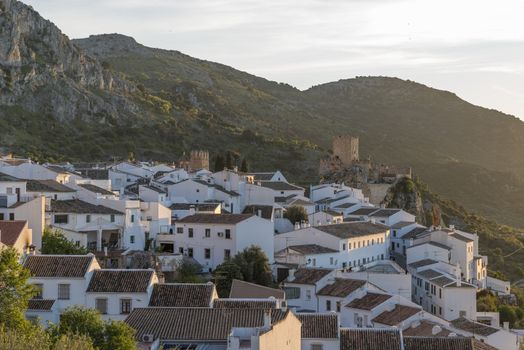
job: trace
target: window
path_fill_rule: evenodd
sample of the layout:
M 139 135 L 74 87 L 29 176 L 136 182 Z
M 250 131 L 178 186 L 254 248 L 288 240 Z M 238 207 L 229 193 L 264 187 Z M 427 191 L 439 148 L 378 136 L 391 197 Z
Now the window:
M 209 229 L 205 229 L 205 237 L 208 238 L 209 238 L 211 234 L 211 230 Z
M 183 234 L 183 227 L 177 227 L 177 233 L 179 234 Z
M 54 218 L 54 223 L 57 224 L 67 224 L 68 222 L 68 215 L 66 214 L 64 215 L 55 215 Z
M 134 223 L 135 219 L 135 215 L 131 215 L 131 223 Z
M 189 257 L 193 257 L 193 248 L 188 248 L 188 255 Z
M 135 243 L 135 237 L 136 236 L 132 235 L 130 237 L 130 243 L 133 244 Z
M 439 305 L 439 315 L 442 315 L 442 309 Z
M 123 314 L 129 314 L 131 311 L 132 300 L 130 299 L 121 299 L 120 302 L 120 313 Z
M 323 350 L 323 344 L 311 344 L 311 350 Z
M 439 288 L 439 297 L 441 300 L 442 296 L 442 290 L 443 289 Z
M 427 291 L 429 291 L 429 282 L 425 282 L 424 285 L 424 289 Z
M 198 189 L 196 189 L 197 194 L 199 192 L 201 191 Z
M 227 239 L 231 239 L 231 230 L 229 229 L 225 229 L 225 238 Z
M 107 314 L 107 299 L 105 298 L 98 298 L 96 299 L 95 300 L 95 308 L 102 314 Z
M 348 244 L 348 250 L 351 250 L 352 248 L 352 244 L 350 241 Z
M 300 297 L 300 288 L 294 287 L 285 287 L 284 290 L 285 291 L 286 299 L 299 299 Z
M 184 253 L 184 248 L 183 247 L 179 247 L 179 253 L 182 254 Z
M 342 302 L 338 301 L 336 303 L 336 311 L 339 312 L 341 311 L 341 303 Z
M 70 285 L 68 284 L 58 284 L 58 299 L 61 300 L 69 300 L 70 298 Z
M 306 290 L 306 298 L 307 300 L 311 300 L 311 290 L 307 289 L 309 290 Z
M 32 298 L 37 299 L 42 299 L 43 297 L 43 284 L 34 284 L 33 286 L 36 293 L 34 297 Z
M 112 214 L 110 216 L 110 222 L 113 222 L 111 223 L 115 222 L 115 216 L 116 215 Z
M 326 300 L 326 309 L 327 311 L 331 311 L 331 302 L 330 300 Z
M 313 266 L 316 266 L 316 258 L 313 258 L 312 260 Z
M 86 217 L 86 223 L 90 223 L 91 221 L 91 215 L 87 214 Z
M 189 238 L 193 238 L 194 234 L 193 228 L 188 228 L 188 236 Z
M 330 264 L 333 265 L 334 263 L 334 258 L 332 257 L 330 257 Z
M 231 254 L 230 250 L 229 249 L 225 249 L 224 252 L 224 260 L 226 260 L 230 258 Z
M 4 214 L 2 213 L 0 213 L 0 221 L 4 220 Z
M 205 259 L 210 259 L 211 251 L 209 248 L 206 248 L 205 251 Z
M 344 242 L 342 245 L 342 251 L 345 251 L 346 249 L 346 245 Z
M 393 236 L 396 237 L 397 237 L 397 231 L 395 230 L 393 230 Z

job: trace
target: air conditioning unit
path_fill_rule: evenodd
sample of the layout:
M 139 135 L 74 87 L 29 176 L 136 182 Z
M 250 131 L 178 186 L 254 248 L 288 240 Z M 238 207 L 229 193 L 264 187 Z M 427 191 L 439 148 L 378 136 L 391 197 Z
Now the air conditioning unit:
M 218 237 L 223 237 L 224 236 L 224 232 L 219 232 L 217 233 Z
M 142 342 L 148 343 L 152 343 L 154 340 L 154 336 L 151 334 L 144 334 L 142 337 Z

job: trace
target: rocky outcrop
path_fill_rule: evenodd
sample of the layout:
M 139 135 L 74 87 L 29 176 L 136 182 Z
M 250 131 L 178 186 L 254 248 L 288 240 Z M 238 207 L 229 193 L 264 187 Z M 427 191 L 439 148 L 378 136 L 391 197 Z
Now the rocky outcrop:
M 135 114 L 138 108 L 128 99 L 128 95 L 135 90 L 133 85 L 106 69 L 95 59 L 73 44 L 53 23 L 44 19 L 29 6 L 15 0 L 0 0 L 0 105 L 21 105 L 26 111 L 50 114 L 62 121 L 77 118 L 86 119 L 103 119 L 107 117 L 118 118 L 123 114 Z

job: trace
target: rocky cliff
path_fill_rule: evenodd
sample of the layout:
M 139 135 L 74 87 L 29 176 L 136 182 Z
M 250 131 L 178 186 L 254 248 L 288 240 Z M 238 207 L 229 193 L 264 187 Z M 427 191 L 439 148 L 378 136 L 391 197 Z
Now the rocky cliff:
M 108 116 L 118 118 L 120 114 L 133 114 L 137 112 L 137 107 L 127 99 L 127 95 L 135 89 L 133 85 L 106 69 L 98 62 L 72 43 L 53 23 L 44 19 L 30 7 L 16 0 L 0 0 L 0 92 L 0 104 L 8 106 L 22 106 L 27 112 L 49 113 L 60 120 L 104 118 Z

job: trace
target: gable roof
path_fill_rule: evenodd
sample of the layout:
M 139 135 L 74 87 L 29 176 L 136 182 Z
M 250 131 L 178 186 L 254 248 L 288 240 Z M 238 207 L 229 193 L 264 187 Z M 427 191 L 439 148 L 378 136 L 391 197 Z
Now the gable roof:
M 417 350 L 421 349 L 428 350 L 496 350 L 496 348 L 472 338 L 454 337 L 418 337 L 404 336 L 403 340 L 404 342 L 404 350 Z
M 135 338 L 139 340 L 146 334 L 152 334 L 155 339 L 169 340 L 216 341 L 226 341 L 233 327 L 261 327 L 264 323 L 264 309 L 233 309 L 197 308 L 181 308 L 151 307 L 149 308 L 135 308 L 125 320 L 127 324 L 136 330 Z M 288 312 L 273 308 L 271 312 L 271 324 L 276 324 L 285 318 Z
M 95 270 L 86 292 L 90 293 L 146 293 L 154 273 L 154 270 L 142 270 L 120 269 L 116 270 L 106 269 Z
M 189 216 L 187 216 L 176 222 L 179 223 L 188 223 L 211 224 L 237 224 L 250 218 L 255 216 L 252 214 L 196 214 Z
M 374 212 L 369 216 L 373 217 L 389 217 L 401 211 L 400 209 L 381 209 Z
M 416 268 L 421 267 L 438 263 L 438 261 L 431 259 L 425 259 L 414 262 L 408 265 L 409 267 Z
M 367 216 L 380 209 L 376 208 L 360 208 L 353 212 L 351 212 L 347 215 L 356 215 L 363 216 Z
M 337 315 L 332 313 L 328 314 L 306 313 L 297 313 L 296 316 L 300 320 L 302 324 L 301 333 L 301 338 L 310 339 L 338 339 L 338 328 L 339 328 Z
M 260 210 L 261 212 L 261 216 L 262 218 L 270 220 L 272 218 L 273 214 L 273 206 L 271 205 L 249 205 L 244 208 L 244 209 L 242 213 L 245 214 L 251 214 L 258 215 L 258 211 Z
M 105 189 L 92 184 L 79 184 L 77 185 L 91 192 L 99 194 L 108 195 L 115 195 L 114 193 Z
M 26 221 L 20 220 L 15 221 L 0 221 L 0 242 L 8 246 L 13 246 L 19 238 L 23 231 L 26 225 Z
M 367 281 L 351 279 L 335 278 L 335 282 L 331 284 L 328 284 L 321 289 L 321 290 L 317 292 L 317 295 L 326 296 L 330 296 L 343 298 L 365 285 Z
M 29 192 L 62 192 L 60 193 L 76 192 L 76 190 L 68 187 L 54 180 L 27 180 L 26 190 Z
M 340 350 L 398 350 L 402 349 L 400 329 L 382 329 L 378 328 L 376 329 L 340 329 Z
M 62 278 L 66 277 L 73 278 L 81 278 L 85 276 L 90 265 L 95 257 L 92 255 L 79 256 L 69 255 L 29 255 L 24 262 L 24 267 L 28 269 L 32 277 Z
M 285 299 L 285 292 L 280 289 L 276 289 L 255 284 L 235 279 L 233 279 L 230 292 L 229 298 L 266 298 L 273 297 L 279 299 Z
M 385 311 L 373 319 L 372 322 L 386 325 L 390 326 L 394 326 L 404 321 L 410 317 L 423 310 L 419 308 L 412 307 L 399 304 L 396 304 L 393 310 L 389 311 Z
M 333 271 L 333 270 L 329 269 L 315 268 L 300 268 L 294 272 L 294 279 L 288 283 L 313 285 Z
M 479 322 L 477 322 L 461 317 L 450 322 L 454 327 L 464 331 L 484 336 L 488 336 L 492 334 L 497 333 L 499 329 L 489 326 Z
M 351 238 L 386 232 L 389 228 L 386 226 L 369 222 L 344 222 L 346 223 L 319 226 L 313 227 L 316 229 L 321 231 L 343 239 Z
M 403 331 L 403 335 L 406 336 L 432 337 L 437 337 L 448 336 L 451 332 L 450 330 L 445 328 L 440 324 L 435 323 L 427 320 L 420 320 L 417 324 L 407 328 Z
M 112 214 L 119 215 L 125 214 L 119 211 L 100 205 L 96 205 L 77 199 L 73 199 L 71 200 L 51 200 L 50 212 L 61 213 L 91 214 L 103 214 L 108 215 Z
M 2 172 L 0 172 L 0 182 L 24 182 L 27 180 L 20 179 L 10 175 L 6 174 Z
M 386 294 L 381 294 L 368 292 L 365 296 L 353 300 L 345 306 L 345 307 L 365 310 L 371 310 L 388 300 L 393 296 Z
M 205 186 L 210 187 L 227 194 L 234 197 L 239 196 L 241 195 L 235 191 L 227 190 L 223 187 L 219 185 L 213 184 L 203 180 L 195 179 L 188 179 Z M 180 182 L 184 182 L 186 180 L 184 180 Z
M 276 309 L 278 305 L 277 304 L 277 299 L 272 298 L 270 299 L 239 299 L 224 298 L 220 299 L 214 299 L 212 308 L 229 309 Z
M 412 225 L 417 223 L 415 222 L 405 221 L 401 221 L 392 225 L 391 228 L 395 229 L 399 229 Z
M 416 238 L 420 235 L 421 235 L 425 233 L 429 233 L 428 229 L 425 227 L 416 227 L 414 228 L 405 234 L 400 238 L 405 239 L 412 239 Z
M 174 210 L 190 210 L 192 206 L 193 207 L 194 207 L 196 212 L 201 211 L 215 211 L 218 206 L 219 208 L 220 204 L 221 203 L 173 203 L 169 208 L 169 209 Z
M 200 284 L 178 283 L 172 284 L 155 284 L 153 290 L 150 300 L 149 306 L 154 307 L 209 307 L 210 304 L 213 297 L 214 285 L 210 283 Z
M 450 235 L 450 236 L 458 240 L 469 243 L 470 242 L 474 242 L 474 240 L 462 235 L 458 233 L 454 233 Z
M 412 249 L 410 248 L 418 247 L 424 245 L 429 245 L 446 250 L 450 250 L 452 249 L 448 246 L 437 242 L 431 241 L 427 241 L 429 242 L 424 242 L 407 247 L 407 249 Z
M 56 300 L 52 299 L 31 299 L 29 300 L 28 301 L 28 305 L 27 310 L 30 311 L 51 311 L 52 308 Z
M 267 181 L 263 182 L 260 182 L 260 186 L 267 188 L 269 188 L 276 191 L 297 190 L 304 190 L 304 188 L 281 181 Z
M 288 250 L 289 249 L 293 250 L 301 254 L 307 255 L 308 254 L 321 254 L 334 253 L 338 253 L 338 251 L 330 248 L 321 246 L 316 244 L 306 244 L 302 245 L 296 245 L 288 246 Z
M 109 170 L 107 169 L 100 169 L 93 168 L 89 169 L 78 169 L 79 173 L 91 179 L 96 180 L 105 180 L 109 179 Z

